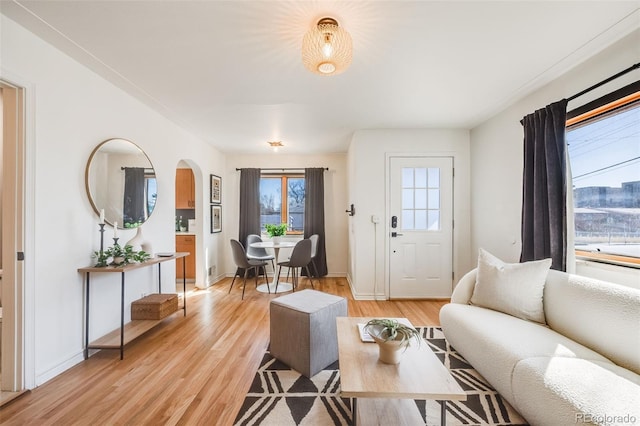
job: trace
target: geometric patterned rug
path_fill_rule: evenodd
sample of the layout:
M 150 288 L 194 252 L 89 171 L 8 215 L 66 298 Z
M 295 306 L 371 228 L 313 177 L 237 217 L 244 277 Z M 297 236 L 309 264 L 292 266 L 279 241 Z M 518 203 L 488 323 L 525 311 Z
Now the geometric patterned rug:
M 351 425 L 351 405 L 350 398 L 340 398 L 340 383 L 338 362 L 327 367 L 310 379 L 305 377 L 276 359 L 266 352 L 249 391 L 235 420 L 234 425 L 251 426 L 278 426 L 297 425 L 304 426 Z M 431 349 L 445 366 L 467 394 L 467 401 L 447 401 L 446 425 L 526 425 L 525 421 L 488 383 L 469 363 L 449 345 L 439 327 L 416 327 Z M 416 400 L 415 403 L 424 421 L 424 426 L 440 425 L 441 405 L 436 401 L 430 400 Z

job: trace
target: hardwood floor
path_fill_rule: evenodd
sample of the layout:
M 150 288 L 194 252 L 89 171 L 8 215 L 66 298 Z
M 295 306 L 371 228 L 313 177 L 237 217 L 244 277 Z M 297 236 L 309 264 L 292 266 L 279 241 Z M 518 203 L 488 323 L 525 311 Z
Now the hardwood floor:
M 268 344 L 269 336 L 269 303 L 275 296 L 256 292 L 253 281 L 248 281 L 244 301 L 240 300 L 241 287 L 237 286 L 227 295 L 230 279 L 226 279 L 207 289 L 188 292 L 187 318 L 180 311 L 167 318 L 159 325 L 125 347 L 124 360 L 119 360 L 119 351 L 103 350 L 39 387 L 23 395 L 0 409 L 0 424 L 7 425 L 95 425 L 101 424 L 156 425 L 164 424 L 199 425 L 231 425 L 238 411 Z M 406 317 L 416 326 L 439 324 L 438 314 L 445 301 L 354 301 L 345 278 L 323 278 L 316 289 L 348 298 L 348 316 L 373 316 Z M 305 277 L 300 284 L 300 289 L 311 288 Z

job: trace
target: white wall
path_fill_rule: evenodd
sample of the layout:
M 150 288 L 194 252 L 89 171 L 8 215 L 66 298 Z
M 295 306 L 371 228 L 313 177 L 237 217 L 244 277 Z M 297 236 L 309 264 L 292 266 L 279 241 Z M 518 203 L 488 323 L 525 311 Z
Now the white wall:
M 640 30 L 629 35 L 542 88 L 471 131 L 471 180 L 472 232 L 471 245 L 474 256 L 481 246 L 507 262 L 518 262 L 521 250 L 520 226 L 521 216 L 523 142 L 523 133 L 520 121 L 524 116 L 553 102 L 571 96 L 636 63 L 640 57 Z M 568 104 L 569 111 L 594 99 L 640 78 L 640 72 L 636 71 Z M 640 271 L 627 268 L 618 268 L 619 274 L 603 274 L 620 283 L 640 282 Z M 587 269 L 582 262 L 577 265 L 576 273 L 603 278 L 597 271 L 605 269 L 590 261 Z
M 13 22 L 1 16 L 1 59 L 0 77 L 25 87 L 33 104 L 27 106 L 27 120 L 34 125 L 27 133 L 27 176 L 36 192 L 27 195 L 27 239 L 33 239 L 33 251 L 25 253 L 25 268 L 33 279 L 26 283 L 26 322 L 35 335 L 28 335 L 27 380 L 28 388 L 40 384 L 82 360 L 84 320 L 83 312 L 84 280 L 76 269 L 93 264 L 91 253 L 99 247 L 98 219 L 85 194 L 84 173 L 87 160 L 94 147 L 106 139 L 120 137 L 133 141 L 145 151 L 155 167 L 158 185 L 158 201 L 153 214 L 143 228 L 155 251 L 171 251 L 175 249 L 174 226 L 175 202 L 174 198 L 175 170 L 180 158 L 197 167 L 198 216 L 208 218 L 208 174 L 225 175 L 223 155 Z M 92 340 L 119 326 L 119 274 L 93 274 L 90 332 Z M 126 307 L 129 302 L 157 289 L 157 267 L 127 273 Z M 207 253 L 207 262 L 221 263 L 220 235 L 202 232 L 201 249 Z M 175 291 L 175 268 L 172 261 L 163 264 L 163 291 Z M 121 242 L 132 238 L 136 231 L 120 230 Z M 206 263 L 203 259 L 199 263 L 200 275 Z M 104 236 L 113 236 L 110 228 Z
M 228 239 L 237 239 L 239 227 L 238 219 L 239 213 L 239 192 L 240 172 L 235 168 L 291 168 L 326 167 L 330 169 L 324 172 L 325 182 L 325 214 L 326 248 L 328 276 L 345 276 L 347 269 L 347 215 L 344 211 L 347 207 L 347 184 L 346 155 L 342 153 L 332 154 L 302 155 L 288 155 L 283 152 L 260 155 L 246 155 L 236 154 L 227 156 L 227 163 L 226 178 L 223 182 L 223 204 L 225 208 L 223 219 L 224 248 L 226 253 L 225 270 L 227 274 L 232 275 L 236 269 L 231 256 Z M 285 255 L 286 251 L 281 249 L 281 255 Z M 281 151 L 287 151 L 285 146 Z
M 385 298 L 388 293 L 388 276 L 385 250 L 388 244 L 389 226 L 385 189 L 387 185 L 387 155 L 399 153 L 421 155 L 448 155 L 454 158 L 455 175 L 454 182 L 454 262 L 454 284 L 469 267 L 469 249 L 468 242 L 470 234 L 469 177 L 469 132 L 464 130 L 415 129 L 417 130 L 364 130 L 354 133 L 348 153 L 349 175 L 349 196 L 348 203 L 355 203 L 356 215 L 349 218 L 349 246 L 350 258 L 348 278 L 355 298 L 362 299 Z M 380 216 L 381 223 L 375 226 L 371 220 L 372 215 Z M 376 286 L 376 291 L 374 296 L 374 282 Z

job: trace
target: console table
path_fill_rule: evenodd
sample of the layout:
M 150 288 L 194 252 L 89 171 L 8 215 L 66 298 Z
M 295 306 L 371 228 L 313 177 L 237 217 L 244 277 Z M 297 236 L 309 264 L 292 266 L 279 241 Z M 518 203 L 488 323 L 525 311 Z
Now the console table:
M 191 253 L 185 252 L 177 252 L 167 256 L 158 256 L 141 263 L 130 264 L 123 266 L 89 267 L 79 268 L 78 272 L 85 274 L 86 297 L 85 308 L 85 338 L 84 359 L 88 359 L 89 349 L 120 349 L 120 359 L 123 359 L 125 345 L 158 324 L 161 320 L 133 320 L 125 325 L 124 320 L 125 300 L 125 276 L 126 272 L 137 269 L 150 267 L 158 263 L 158 291 L 162 294 L 161 283 L 161 263 L 182 258 L 184 268 L 185 258 Z M 115 330 L 100 338 L 90 343 L 89 342 L 90 298 L 90 273 L 121 273 L 121 304 L 120 328 Z M 184 316 L 186 316 L 186 277 L 183 277 L 183 306 Z

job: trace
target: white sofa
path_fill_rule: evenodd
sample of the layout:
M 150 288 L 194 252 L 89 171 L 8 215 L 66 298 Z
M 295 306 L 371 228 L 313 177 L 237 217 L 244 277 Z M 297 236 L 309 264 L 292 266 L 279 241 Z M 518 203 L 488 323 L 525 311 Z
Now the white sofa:
M 619 424 L 640 425 L 640 290 L 571 274 L 550 270 L 544 283 L 543 304 L 546 325 L 470 304 L 476 283 L 477 268 L 462 277 L 455 289 L 450 302 L 441 309 L 440 320 L 446 338 L 457 351 L 470 362 L 519 413 L 532 425 Z

